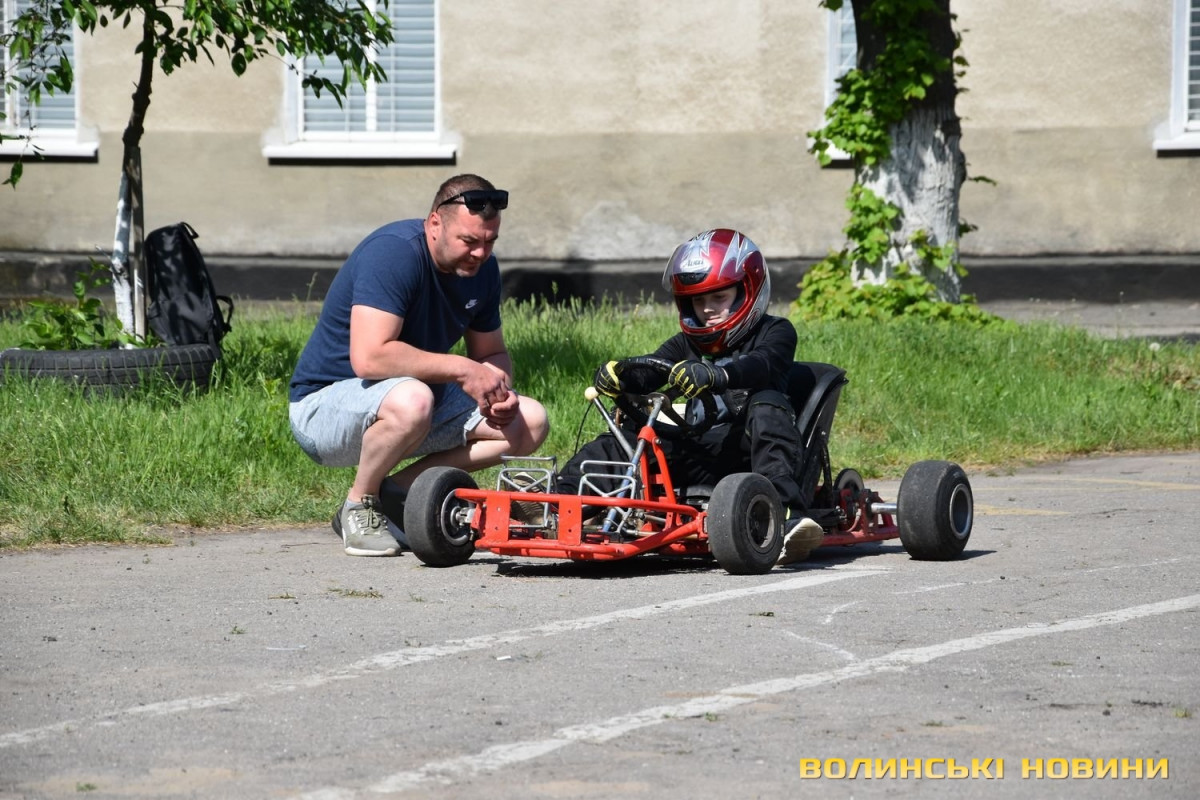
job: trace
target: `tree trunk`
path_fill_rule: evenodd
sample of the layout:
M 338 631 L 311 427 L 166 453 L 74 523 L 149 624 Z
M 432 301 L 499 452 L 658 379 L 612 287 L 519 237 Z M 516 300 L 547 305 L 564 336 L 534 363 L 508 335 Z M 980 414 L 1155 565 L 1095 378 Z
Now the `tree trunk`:
M 902 263 L 920 272 L 937 289 L 940 299 L 959 303 L 962 283 L 953 266 L 958 260 L 960 188 L 966 177 L 965 158 L 960 148 L 961 126 L 955 110 L 956 88 L 952 68 L 937 75 L 925 98 L 911 107 L 905 118 L 890 127 L 891 147 L 889 157 L 875 165 L 856 165 L 856 181 L 902 212 L 889 232 L 890 244 L 881 264 L 856 263 L 851 273 L 856 285 L 885 283 Z M 853 0 L 859 47 L 859 67 L 867 71 L 886 47 L 889 31 L 874 26 L 861 12 L 868 8 L 873 0 Z M 950 0 L 938 0 L 939 11 L 926 14 L 921 27 L 927 32 L 938 55 L 950 61 L 958 44 L 949 10 Z M 942 248 L 950 267 L 941 267 L 920 256 L 919 247 Z
M 123 157 L 111 267 L 117 315 L 124 330 L 130 332 L 140 341 L 146 336 L 146 288 L 145 279 L 142 168 L 140 150 L 140 140 L 144 132 L 144 121 L 149 104 L 155 57 L 153 21 L 147 13 L 144 18 L 141 61 L 138 81 L 133 96 L 133 108 L 123 136 Z

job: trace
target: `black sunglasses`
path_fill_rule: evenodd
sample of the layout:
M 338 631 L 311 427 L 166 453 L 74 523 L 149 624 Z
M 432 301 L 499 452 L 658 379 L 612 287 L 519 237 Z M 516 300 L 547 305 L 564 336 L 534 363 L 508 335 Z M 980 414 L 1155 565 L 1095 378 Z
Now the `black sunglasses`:
M 461 204 L 466 206 L 470 212 L 477 213 L 484 211 L 487 205 L 491 205 L 497 210 L 503 210 L 507 208 L 508 202 L 508 192 L 504 190 L 467 190 L 451 197 L 439 203 L 438 208 L 447 204 Z

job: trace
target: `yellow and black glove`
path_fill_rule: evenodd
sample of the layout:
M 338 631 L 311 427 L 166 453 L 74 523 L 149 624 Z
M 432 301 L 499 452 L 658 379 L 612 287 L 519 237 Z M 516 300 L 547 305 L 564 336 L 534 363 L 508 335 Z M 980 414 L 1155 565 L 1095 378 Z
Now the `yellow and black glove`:
M 718 394 L 724 391 L 728 384 L 728 376 L 724 369 L 705 361 L 680 361 L 671 368 L 668 378 L 669 384 L 680 391 L 686 398 L 693 398 L 706 391 Z
M 593 385 L 600 393 L 610 397 L 616 397 L 622 393 L 623 389 L 620 377 L 621 363 L 617 361 L 609 361 L 597 368 L 593 378 Z

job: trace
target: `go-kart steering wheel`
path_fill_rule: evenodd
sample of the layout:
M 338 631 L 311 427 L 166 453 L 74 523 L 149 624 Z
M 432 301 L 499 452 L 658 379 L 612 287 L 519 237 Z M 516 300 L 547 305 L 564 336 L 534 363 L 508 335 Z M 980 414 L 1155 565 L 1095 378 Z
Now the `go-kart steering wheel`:
M 664 397 L 660 413 L 674 423 L 677 435 L 690 436 L 705 431 L 715 423 L 719 412 L 715 398 L 710 391 L 706 390 L 695 396 L 700 400 L 704 412 L 701 421 L 696 423 L 688 422 L 674 407 L 668 398 Z M 649 415 L 646 409 L 652 397 L 660 393 L 641 394 L 629 392 L 622 392 L 613 399 L 617 406 L 636 426 L 641 427 L 648 423 Z M 669 360 L 654 356 L 641 356 L 625 359 L 626 363 L 638 366 L 650 367 L 662 372 L 665 381 L 673 365 Z M 659 432 L 666 433 L 666 429 Z

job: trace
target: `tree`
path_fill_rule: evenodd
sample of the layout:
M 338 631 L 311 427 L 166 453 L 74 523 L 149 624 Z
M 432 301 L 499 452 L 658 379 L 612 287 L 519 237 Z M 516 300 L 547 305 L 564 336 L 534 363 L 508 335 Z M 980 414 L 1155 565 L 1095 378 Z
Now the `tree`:
M 142 173 L 140 149 L 156 65 L 166 76 L 184 64 L 198 61 L 201 56 L 214 63 L 214 53 L 228 61 L 235 75 L 241 76 L 251 62 L 266 58 L 291 59 L 292 68 L 304 63 L 304 56 L 335 57 L 343 68 L 338 81 L 306 73 L 302 83 L 316 92 L 327 91 L 341 102 L 351 81 L 387 80 L 373 56 L 374 48 L 392 42 L 391 24 L 386 16 L 370 11 L 360 0 L 141 0 L 31 0 L 29 5 L 0 36 L 0 44 L 8 53 L 7 65 L 0 64 L 5 93 L 19 92 L 35 105 L 43 94 L 70 90 L 73 80 L 72 66 L 63 46 L 71 41 L 72 23 L 87 35 L 118 21 L 123 27 L 140 26 L 142 36 L 134 51 L 139 57 L 139 70 L 129 119 L 124 131 L 122 164 L 111 267 L 118 316 L 124 329 L 140 340 L 145 337 L 145 299 L 143 241 Z M 15 187 L 23 175 L 23 162 L 16 160 L 5 183 Z
M 947 308 L 973 298 L 962 295 L 958 243 L 967 226 L 959 219 L 959 192 L 967 177 L 966 162 L 960 146 L 961 129 L 955 106 L 958 76 L 967 63 L 957 52 L 962 41 L 954 29 L 949 0 L 852 0 L 858 46 L 857 65 L 839 80 L 839 95 L 828 111 L 825 127 L 812 132 L 812 150 L 824 166 L 830 163 L 832 147 L 847 153 L 853 161 L 854 181 L 846 203 L 852 215 L 846 228 L 848 245 L 816 265 L 806 274 L 798 306 L 813 316 L 886 316 L 917 313 L 938 316 L 979 316 L 982 312 Z M 821 5 L 836 12 L 846 0 L 821 0 Z

